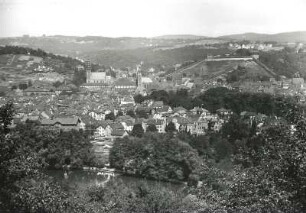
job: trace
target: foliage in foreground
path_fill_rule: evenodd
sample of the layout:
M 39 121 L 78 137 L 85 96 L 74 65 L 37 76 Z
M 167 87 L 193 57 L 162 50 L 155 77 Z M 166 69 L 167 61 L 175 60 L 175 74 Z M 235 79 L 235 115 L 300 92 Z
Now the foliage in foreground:
M 0 211 L 5 212 L 111 212 L 250 212 L 306 212 L 306 206 L 305 180 L 306 174 L 306 143 L 306 125 L 303 110 L 297 106 L 289 108 L 286 114 L 287 123 L 278 123 L 267 127 L 257 134 L 244 134 L 244 137 L 249 137 L 241 146 L 237 146 L 231 159 L 235 164 L 234 169 L 229 171 L 222 171 L 200 157 L 194 148 L 170 134 L 158 135 L 154 133 L 146 134 L 141 138 L 125 138 L 117 140 L 112 151 L 111 163 L 114 167 L 134 173 L 144 177 L 153 177 L 160 180 L 185 180 L 189 179 L 189 183 L 195 182 L 183 191 L 176 192 L 160 187 L 151 187 L 138 183 L 133 186 L 115 182 L 109 182 L 104 188 L 96 186 L 90 189 L 86 196 L 74 195 L 65 192 L 55 183 L 41 173 L 44 163 L 40 161 L 40 150 L 32 149 L 31 144 L 21 140 L 19 131 L 10 131 L 9 125 L 13 115 L 12 104 L 8 103 L 0 108 L 0 171 Z M 231 138 L 230 142 L 240 140 L 240 135 Z M 200 141 L 195 141 L 194 147 L 201 147 Z M 201 180 L 199 185 L 195 188 L 197 180 Z M 27 140 L 32 137 L 29 136 L 23 139 Z M 229 128 L 227 133 L 233 133 Z M 291 123 L 295 127 L 291 129 Z
M 0 212 L 83 212 L 86 210 L 76 202 L 70 199 L 67 193 L 63 192 L 58 184 L 42 173 L 44 166 L 39 155 L 35 149 L 31 149 L 25 138 L 21 139 L 19 133 L 14 131 L 10 131 L 10 125 L 14 111 L 12 103 L 10 102 L 0 108 L 0 181 Z M 20 137 L 20 141 L 16 139 Z
M 170 134 L 146 133 L 142 138 L 132 137 L 126 137 L 115 141 L 110 154 L 110 162 L 111 166 L 129 174 L 158 180 L 175 181 L 184 181 L 188 179 L 190 175 L 198 169 L 201 161 L 196 151 L 191 146 L 175 137 Z
M 151 186 L 144 182 L 137 183 L 128 185 L 118 180 L 111 181 L 104 187 L 93 187 L 88 190 L 88 195 L 90 198 L 90 202 L 94 203 L 94 204 L 99 206 L 101 212 L 109 212 L 113 213 L 118 212 L 146 212 L 150 213 L 157 212 L 190 212 L 195 210 L 199 208 L 200 202 L 193 196 L 187 197 L 180 191 L 176 192 L 170 191 L 166 188 L 161 186 Z
M 48 130 L 40 127 L 37 123 L 33 122 L 29 122 L 25 124 L 18 124 L 12 132 L 12 138 L 16 143 L 20 144 L 24 144 L 23 148 L 29 151 L 33 151 L 38 154 L 39 160 L 44 163 L 50 169 L 59 169 L 66 164 L 70 164 L 71 168 L 76 169 L 82 168 L 85 165 L 92 165 L 93 163 L 94 157 L 91 151 L 92 146 L 90 142 L 89 136 L 86 132 L 82 131 L 77 131 L 73 130 L 69 132 Z

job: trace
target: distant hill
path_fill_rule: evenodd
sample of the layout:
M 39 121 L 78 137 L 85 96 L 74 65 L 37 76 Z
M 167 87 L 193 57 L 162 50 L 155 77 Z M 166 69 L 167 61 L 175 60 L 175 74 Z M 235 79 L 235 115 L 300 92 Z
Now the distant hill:
M 205 36 L 191 35 L 187 34 L 185 35 L 165 35 L 161 36 L 153 37 L 153 39 L 174 39 L 189 40 L 197 40 L 202 39 L 206 39 L 210 38 Z
M 78 55 L 104 50 L 131 50 L 141 48 L 180 48 L 184 46 L 193 45 L 197 42 L 203 42 L 199 44 L 212 43 L 220 42 L 216 40 L 207 39 L 204 37 L 188 35 L 178 36 L 165 36 L 153 38 L 125 37 L 113 38 L 109 37 L 91 36 L 80 37 L 74 36 L 68 36 L 54 35 L 56 36 L 32 37 L 0 38 L 0 45 L 22 46 L 26 47 L 35 48 L 39 48 L 49 52 L 66 55 L 73 56 L 80 56 Z
M 306 42 L 306 32 L 288 32 L 290 33 L 268 34 L 263 34 L 251 33 L 223 36 L 215 38 L 197 35 L 167 35 L 150 38 L 140 37 L 122 37 L 116 38 L 97 36 L 68 36 L 56 35 L 52 36 L 28 37 L 0 38 L 0 45 L 20 46 L 29 48 L 40 49 L 47 52 L 75 58 L 90 59 L 94 62 L 100 63 L 108 66 L 112 66 L 117 68 L 134 66 L 141 61 L 145 62 L 145 66 L 155 67 L 166 66 L 172 66 L 175 64 L 181 64 L 187 61 L 200 61 L 208 55 L 221 55 L 226 53 L 230 53 L 233 51 L 228 49 L 228 42 L 232 40 L 270 41 L 281 42 Z
M 265 41 L 284 42 L 306 42 L 306 31 L 301 31 L 297 32 L 290 32 L 274 34 L 266 34 L 250 33 L 238 34 L 222 36 L 218 37 L 219 39 L 232 40 L 241 40 L 260 41 Z
M 53 36 L 30 37 L 0 38 L 0 46 L 2 45 L 19 46 L 37 49 L 38 48 L 50 53 L 60 54 L 64 56 L 77 57 L 82 59 L 87 58 L 92 59 L 93 62 L 98 62 L 108 66 L 120 67 L 133 66 L 143 60 L 148 65 L 152 66 L 157 65 L 166 65 L 180 63 L 190 60 L 201 60 L 208 54 L 219 54 L 224 52 L 223 50 L 219 51 L 218 49 L 227 49 L 227 44 L 219 48 L 204 48 L 205 45 L 224 43 L 224 40 L 211 39 L 203 36 L 183 35 L 175 35 L 152 38 L 126 37 L 113 38 L 109 37 L 93 36 L 77 37 L 79 36 L 67 36 L 55 35 Z

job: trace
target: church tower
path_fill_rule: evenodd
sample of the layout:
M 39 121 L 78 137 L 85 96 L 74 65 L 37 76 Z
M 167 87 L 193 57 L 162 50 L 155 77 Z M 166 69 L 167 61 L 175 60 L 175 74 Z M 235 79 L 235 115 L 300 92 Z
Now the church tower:
M 137 73 L 137 81 L 136 79 L 137 85 L 135 86 L 139 87 L 142 87 L 142 75 L 139 71 L 139 73 Z
M 137 88 L 141 88 L 142 86 L 142 77 L 141 70 L 140 69 L 141 65 L 137 65 L 136 72 L 136 86 Z
M 88 59 L 86 62 L 85 60 L 85 64 L 86 78 L 86 83 L 89 83 L 90 82 L 91 74 L 91 63 Z

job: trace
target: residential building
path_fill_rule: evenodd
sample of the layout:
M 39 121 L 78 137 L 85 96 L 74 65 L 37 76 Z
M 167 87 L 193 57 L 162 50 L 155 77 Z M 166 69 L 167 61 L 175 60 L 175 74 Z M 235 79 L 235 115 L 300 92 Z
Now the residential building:
M 59 129 L 66 131 L 73 130 L 85 130 L 85 123 L 78 117 L 67 117 L 63 118 L 47 119 L 42 119 L 41 122 L 41 126 L 50 128 Z

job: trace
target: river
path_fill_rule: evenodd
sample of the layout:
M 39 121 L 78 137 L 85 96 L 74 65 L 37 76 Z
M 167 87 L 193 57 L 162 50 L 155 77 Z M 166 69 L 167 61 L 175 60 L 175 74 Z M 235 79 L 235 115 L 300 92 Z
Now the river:
M 64 176 L 64 171 L 60 170 L 48 170 L 46 173 L 50 176 L 51 176 L 59 183 L 64 186 L 65 185 L 72 189 L 85 189 L 91 186 L 100 184 L 101 183 L 106 180 L 107 177 L 102 175 L 97 175 L 98 171 L 94 171 L 72 170 L 68 172 L 68 176 L 66 179 Z M 129 176 L 121 175 L 116 175 L 115 179 L 122 182 L 127 185 L 134 184 L 138 182 L 144 182 L 149 185 L 151 186 L 161 188 L 159 187 L 164 187 L 170 190 L 175 192 L 183 188 L 185 184 L 179 184 L 167 182 L 159 181 L 149 180 L 142 178 L 138 178 Z

